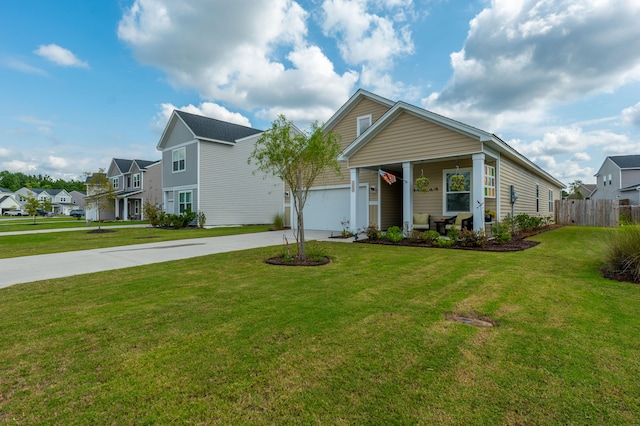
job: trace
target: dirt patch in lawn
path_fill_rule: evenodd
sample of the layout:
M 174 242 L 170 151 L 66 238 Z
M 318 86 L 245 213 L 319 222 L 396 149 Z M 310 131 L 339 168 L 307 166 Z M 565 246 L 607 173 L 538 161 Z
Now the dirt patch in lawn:
M 301 259 L 297 258 L 290 259 L 279 256 L 270 258 L 265 261 L 267 264 L 285 266 L 320 266 L 325 265 L 331 263 L 331 259 L 328 257 L 324 257 L 322 260 L 318 261 L 307 259 Z
M 486 316 L 475 313 L 469 314 L 449 313 L 444 316 L 448 320 L 476 326 L 485 327 L 493 327 L 498 325 L 497 321 L 493 319 Z

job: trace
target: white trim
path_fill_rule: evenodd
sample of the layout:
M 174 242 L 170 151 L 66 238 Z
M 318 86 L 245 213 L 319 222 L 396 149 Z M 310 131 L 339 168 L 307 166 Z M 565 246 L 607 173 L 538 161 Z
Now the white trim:
M 197 185 L 192 184 L 190 185 L 179 186 L 171 187 L 163 187 L 162 190 L 165 191 L 176 191 L 193 189 L 198 190 Z
M 187 157 L 186 146 L 181 146 L 183 147 L 173 148 L 171 150 L 171 166 L 172 174 L 186 172 L 187 168 Z M 184 161 L 184 168 L 176 170 L 175 170 L 174 166 L 176 162 L 174 158 L 174 154 L 179 151 L 184 151 L 184 157 L 182 161 Z M 178 164 L 179 162 L 181 160 L 178 160 Z
M 456 168 L 450 169 L 442 169 L 442 212 L 443 216 L 451 215 L 455 215 L 463 213 L 473 213 L 473 206 L 471 205 L 473 200 L 473 187 L 474 183 L 473 174 L 473 168 L 466 167 L 464 168 L 459 168 L 457 172 L 468 172 L 470 180 L 469 192 L 470 201 L 469 210 L 461 211 L 447 211 L 447 182 L 446 177 L 447 173 L 456 172 Z M 465 193 L 468 191 L 464 191 Z
M 365 114 L 367 115 L 358 116 L 356 119 L 357 136 L 359 136 L 371 126 L 373 122 L 372 119 L 372 114 Z M 361 130 L 361 119 L 368 119 L 368 123 L 367 127 L 363 130 L 362 128 Z

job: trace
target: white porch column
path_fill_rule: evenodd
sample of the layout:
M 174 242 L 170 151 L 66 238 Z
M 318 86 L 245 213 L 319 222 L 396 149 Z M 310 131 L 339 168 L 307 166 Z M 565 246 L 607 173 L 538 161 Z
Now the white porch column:
M 406 223 L 411 231 L 413 224 L 413 194 L 412 190 L 413 174 L 412 167 L 410 162 L 402 162 L 403 174 L 403 230 Z
M 123 217 L 121 217 L 121 220 L 125 220 L 125 221 L 129 219 L 128 208 L 128 207 L 129 202 L 127 198 L 123 199 Z
M 485 209 L 484 202 L 484 173 L 485 153 L 472 154 L 473 166 L 472 172 L 473 176 L 472 180 L 473 184 L 471 198 L 473 218 L 473 229 L 477 231 L 484 230 L 484 213 Z
M 359 225 L 365 226 L 365 224 L 357 224 L 358 210 L 358 202 L 359 180 L 359 168 L 350 168 L 350 182 L 351 186 L 350 191 L 350 216 L 349 220 L 350 226 L 350 231 L 356 234 Z
M 119 212 L 119 200 L 116 196 L 115 201 L 114 219 L 118 216 Z

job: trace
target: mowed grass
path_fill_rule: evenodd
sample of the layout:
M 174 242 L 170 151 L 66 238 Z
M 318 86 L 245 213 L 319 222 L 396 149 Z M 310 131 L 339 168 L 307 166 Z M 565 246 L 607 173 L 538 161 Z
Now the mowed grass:
M 640 286 L 603 279 L 599 275 L 606 229 L 566 227 L 533 237 L 542 244 L 521 253 L 497 253 L 337 243 L 322 244 L 334 258 L 329 266 L 300 268 L 268 265 L 262 261 L 279 250 L 272 247 L 15 286 L 0 291 L 0 424 L 459 424 L 640 424 L 640 314 Z M 481 328 L 446 320 L 448 313 L 486 315 L 499 323 L 495 328 Z
M 0 258 L 10 258 L 24 256 L 111 247 L 134 244 L 139 244 L 193 238 L 200 238 L 268 231 L 269 225 L 255 225 L 253 226 L 211 228 L 207 229 L 189 228 L 174 230 L 170 229 L 147 227 L 141 228 L 133 227 L 112 229 L 105 233 L 96 233 L 83 230 L 64 232 L 39 233 L 33 234 L 0 236 Z
M 27 231 L 35 231 L 52 229 L 73 228 L 86 228 L 88 225 L 84 218 L 78 219 L 71 217 L 58 216 L 54 217 L 43 217 L 37 216 L 35 223 L 33 217 L 12 217 L 2 216 L 0 219 L 0 232 Z M 124 222 L 118 221 L 101 223 L 101 226 L 114 226 L 140 224 L 147 223 L 142 221 L 130 221 Z M 97 226 L 97 223 L 92 223 L 92 226 Z

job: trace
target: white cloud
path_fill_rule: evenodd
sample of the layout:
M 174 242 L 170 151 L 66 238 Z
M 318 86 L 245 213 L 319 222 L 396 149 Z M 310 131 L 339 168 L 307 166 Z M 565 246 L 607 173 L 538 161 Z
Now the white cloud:
M 58 65 L 69 67 L 90 68 L 87 62 L 81 60 L 77 57 L 69 50 L 54 44 L 47 45 L 42 45 L 33 52 Z
M 9 58 L 4 61 L 5 66 L 11 69 L 25 73 L 29 74 L 33 74 L 46 76 L 47 75 L 46 71 L 36 67 L 28 64 L 23 61 L 13 58 Z
M 7 170 L 14 173 L 21 172 L 27 174 L 39 170 L 36 164 L 19 160 L 11 160 L 13 161 L 4 162 L 0 163 L 0 167 L 3 170 Z
M 260 107 L 263 114 L 270 115 L 284 110 L 295 111 L 295 115 L 305 115 L 306 105 L 317 105 L 317 111 L 334 110 L 349 97 L 359 74 L 349 70 L 339 75 L 335 70 L 333 64 L 323 53 L 319 47 L 307 41 L 307 25 L 308 13 L 293 0 L 256 0 L 248 4 L 241 2 L 194 0 L 176 2 L 168 0 L 136 0 L 123 16 L 118 26 L 118 36 L 131 47 L 138 61 L 158 67 L 165 72 L 171 85 L 195 89 L 203 98 L 248 111 Z
M 204 102 L 197 106 L 190 104 L 182 107 L 178 107 L 170 103 L 165 103 L 161 104 L 161 110 L 157 113 L 153 125 L 157 131 L 162 132 L 164 129 L 171 115 L 174 110 L 179 110 L 191 113 L 245 126 L 252 127 L 249 119 L 239 113 L 235 113 L 217 104 L 210 102 Z
M 51 168 L 57 170 L 64 170 L 68 168 L 70 164 L 68 160 L 64 158 L 51 155 L 49 155 L 46 160 L 47 168 Z
M 12 151 L 6 148 L 0 147 L 0 157 L 9 157 L 12 155 Z
M 632 125 L 640 127 L 640 101 L 634 105 L 630 107 L 626 108 L 622 111 L 622 118 L 623 124 L 628 125 Z
M 630 82 L 640 79 L 640 56 L 632 52 L 640 52 L 640 3 L 634 0 L 562 0 L 556 1 L 530 0 L 495 0 L 470 22 L 470 29 L 463 48 L 451 54 L 453 76 L 443 90 L 423 100 L 423 105 L 437 111 L 457 111 L 463 114 L 454 116 L 459 119 L 476 114 L 477 125 L 496 123 L 495 116 L 500 114 L 531 111 L 543 118 L 551 107 L 580 99 L 589 94 L 608 93 Z

